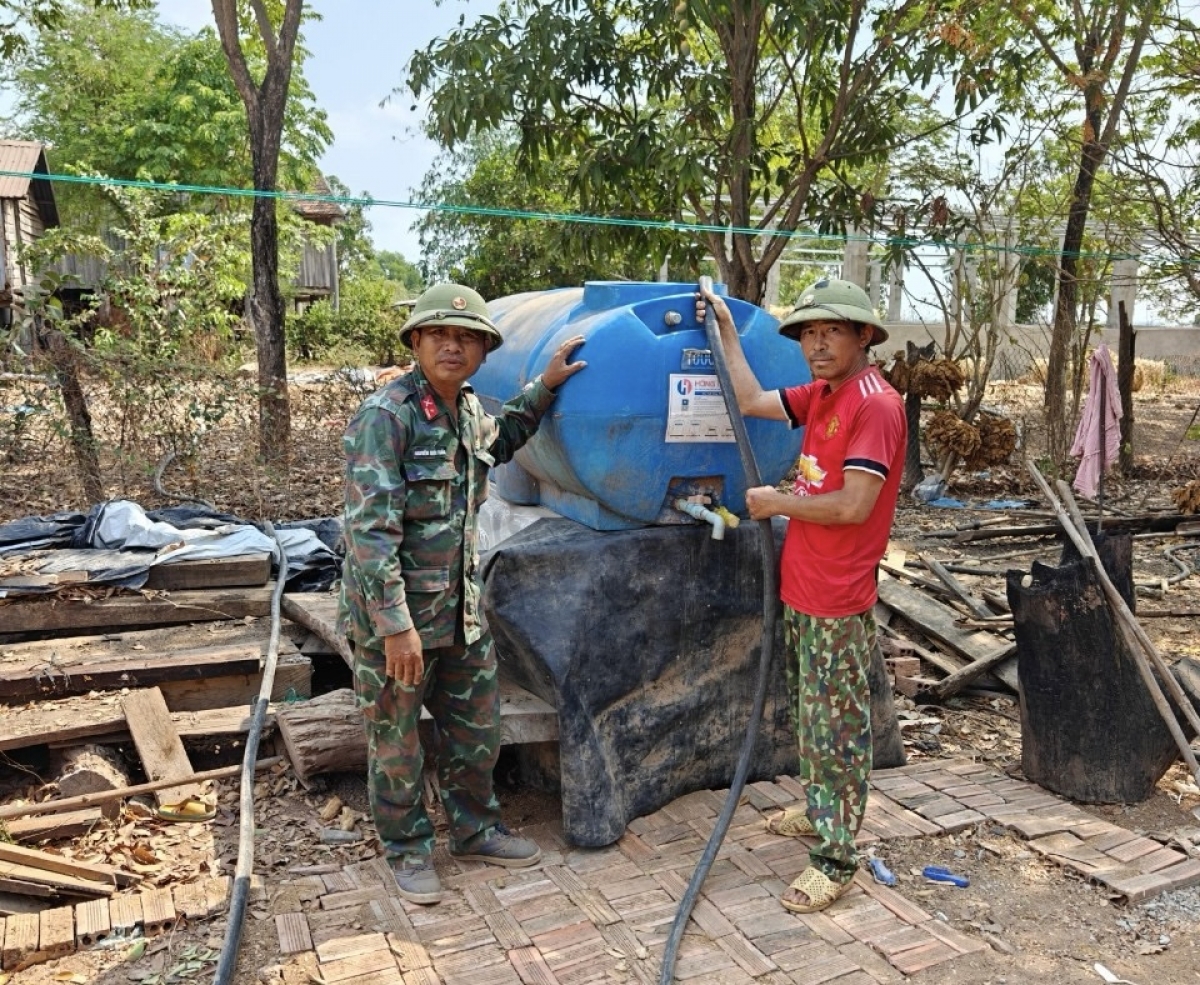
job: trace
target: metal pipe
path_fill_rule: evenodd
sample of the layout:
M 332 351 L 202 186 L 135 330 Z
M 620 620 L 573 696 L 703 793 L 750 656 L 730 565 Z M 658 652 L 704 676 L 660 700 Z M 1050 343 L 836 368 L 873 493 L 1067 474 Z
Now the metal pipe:
M 674 502 L 674 507 L 696 519 L 709 523 L 712 527 L 712 540 L 723 540 L 726 527 L 725 519 L 718 514 L 708 509 L 701 504 L 680 498 Z

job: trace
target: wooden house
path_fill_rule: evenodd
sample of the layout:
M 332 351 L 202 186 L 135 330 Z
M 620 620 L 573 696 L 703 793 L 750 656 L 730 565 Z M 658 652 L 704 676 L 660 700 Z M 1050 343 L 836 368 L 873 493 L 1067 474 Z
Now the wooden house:
M 49 174 L 43 145 L 39 143 L 13 140 L 0 140 L 0 173 L 0 186 L 0 269 L 3 273 L 3 284 L 0 290 L 0 321 L 6 324 L 11 322 L 14 301 L 19 307 L 24 288 L 33 282 L 33 273 L 19 262 L 18 252 L 21 247 L 39 238 L 46 229 L 57 226 L 59 222 L 51 181 L 33 176 Z
M 332 240 L 327 246 L 321 247 L 306 243 L 294 286 L 296 307 L 302 308 L 317 300 L 328 298 L 336 310 L 338 303 L 339 286 L 338 277 L 338 261 L 336 240 Z M 318 225 L 334 227 L 345 218 L 345 211 L 335 202 L 329 200 L 333 194 L 326 180 L 319 174 L 309 190 L 319 198 L 298 200 L 293 203 L 294 210 L 303 218 Z

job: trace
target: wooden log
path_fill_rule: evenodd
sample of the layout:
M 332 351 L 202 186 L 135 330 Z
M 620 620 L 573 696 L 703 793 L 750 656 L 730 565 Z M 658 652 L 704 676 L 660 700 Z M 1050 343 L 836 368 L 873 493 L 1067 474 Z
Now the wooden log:
M 277 725 L 288 757 L 297 776 L 307 787 L 315 776 L 322 773 L 347 771 L 360 772 L 365 769 L 367 761 L 367 739 L 361 711 L 357 707 L 353 691 L 341 689 L 281 709 L 277 714 Z
M 361 712 L 350 689 L 340 689 L 306 701 L 281 706 L 277 714 L 277 725 L 289 759 L 298 778 L 307 786 L 320 773 L 348 771 L 361 772 L 367 765 L 367 740 Z M 501 744 L 517 744 L 556 741 L 558 737 L 558 715 L 548 703 L 509 682 L 500 681 Z M 422 709 L 422 722 L 432 722 L 428 712 Z
M 71 797 L 108 790 L 123 788 L 129 785 L 129 779 L 123 764 L 115 753 L 96 745 L 87 745 L 65 749 L 61 755 L 62 764 L 57 784 L 60 797 Z M 119 805 L 115 802 L 109 802 L 104 811 L 106 817 L 115 817 L 119 812 Z
M 64 800 L 54 800 L 28 804 L 7 805 L 0 807 L 0 820 L 44 814 L 65 812 L 93 806 L 111 799 L 125 798 L 155 791 L 174 784 L 175 780 L 165 780 L 131 786 L 124 789 L 84 795 Z M 195 773 L 193 779 L 198 782 L 238 776 L 242 770 L 241 764 Z M 280 763 L 280 757 L 270 757 L 257 761 L 255 768 L 260 771 Z

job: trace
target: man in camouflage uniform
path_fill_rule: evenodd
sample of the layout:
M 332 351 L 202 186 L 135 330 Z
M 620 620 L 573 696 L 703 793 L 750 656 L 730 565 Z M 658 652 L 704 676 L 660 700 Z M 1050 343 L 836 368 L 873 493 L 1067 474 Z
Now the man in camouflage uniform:
M 542 374 L 505 405 L 499 417 L 488 415 L 466 381 L 502 341 L 482 298 L 470 288 L 445 283 L 428 289 L 417 301 L 400 337 L 413 351 L 416 365 L 366 399 L 347 428 L 344 530 L 346 548 L 339 621 L 355 652 L 355 690 L 365 718 L 369 748 L 368 781 L 373 816 L 402 896 L 418 904 L 439 902 L 441 883 L 431 862 L 435 833 L 422 801 L 423 752 L 417 725 L 423 703 L 438 726 L 438 783 L 448 819 L 451 855 L 512 867 L 534 865 L 541 857 L 536 844 L 510 834 L 501 822 L 492 777 L 500 740 L 497 668 L 490 635 L 480 620 L 477 539 L 478 509 L 487 496 L 489 467 L 508 461 L 536 430 L 559 385 L 587 364 L 567 361 L 583 337 L 569 338 L 558 347 Z
M 826 908 L 847 890 L 858 865 L 854 842 L 866 805 L 871 759 L 870 693 L 867 672 L 876 643 L 872 608 L 876 599 L 876 568 L 886 549 L 904 465 L 906 422 L 902 398 L 883 379 L 869 357 L 869 348 L 888 337 L 864 290 L 844 280 L 822 280 L 806 291 L 778 331 L 799 342 L 815 379 L 808 385 L 764 392 L 747 363 L 726 303 L 708 291 L 697 300 L 697 317 L 702 321 L 708 304 L 716 315 L 740 412 L 806 427 L 795 482 L 788 493 L 769 486 L 747 490 L 746 505 L 754 520 L 780 516 L 790 519 L 781 557 L 780 593 L 784 606 L 785 667 L 792 718 L 797 730 L 806 809 L 787 811 L 767 822 L 770 831 L 790 837 L 815 837 L 808 866 L 781 897 L 784 908 L 805 914 Z

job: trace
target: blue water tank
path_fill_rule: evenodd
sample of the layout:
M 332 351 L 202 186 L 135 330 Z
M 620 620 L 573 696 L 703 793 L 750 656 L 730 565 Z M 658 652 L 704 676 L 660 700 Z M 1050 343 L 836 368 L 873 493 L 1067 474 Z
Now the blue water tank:
M 505 340 L 470 381 L 491 413 L 544 369 L 559 343 L 578 334 L 587 340 L 574 354 L 589 365 L 564 384 L 534 438 L 509 463 L 493 472 L 496 490 L 508 502 L 545 507 L 597 530 L 627 529 L 655 524 L 695 522 L 672 506 L 677 498 L 699 495 L 744 517 L 745 477 L 702 325 L 695 321 L 696 285 L 684 283 L 589 282 L 582 287 L 512 295 L 489 303 L 489 309 Z M 777 334 L 778 321 L 763 309 L 736 299 L 727 300 L 748 359 L 764 389 L 806 383 L 811 377 L 798 344 Z M 780 422 L 749 419 L 745 422 L 764 483 L 776 483 L 796 459 L 802 434 Z

